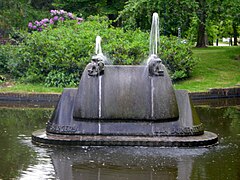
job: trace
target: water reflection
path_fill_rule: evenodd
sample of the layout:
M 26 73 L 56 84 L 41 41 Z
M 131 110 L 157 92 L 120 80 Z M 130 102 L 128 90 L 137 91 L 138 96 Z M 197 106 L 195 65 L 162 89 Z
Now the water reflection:
M 32 146 L 31 139 L 31 137 L 19 137 L 20 141 L 23 144 L 21 145 L 25 145 L 32 149 L 35 153 L 36 151 L 36 155 L 34 159 L 36 160 L 35 163 L 30 164 L 26 169 L 21 172 L 19 180 L 20 179 L 28 179 L 30 180 L 35 179 L 33 180 L 40 179 L 55 179 L 55 172 L 54 167 L 52 163 L 51 156 L 50 156 L 52 152 L 51 148 L 44 148 L 36 146 Z
M 75 148 L 58 148 L 54 150 L 51 156 L 55 168 L 56 176 L 60 179 L 131 179 L 135 180 L 148 179 L 190 179 L 192 171 L 193 162 L 195 157 L 205 153 L 209 150 L 205 148 L 197 149 L 164 148 L 150 148 L 128 147 L 77 147 Z
M 37 129 L 45 128 L 45 124 L 52 113 L 53 109 L 31 108 L 10 108 L 4 107 L 0 108 L 0 179 L 99 179 L 122 179 L 135 179 L 139 180 L 144 179 L 224 179 L 240 179 L 240 148 L 240 106 L 230 107 L 212 107 L 208 104 L 200 104 L 196 109 L 207 130 L 217 133 L 220 139 L 220 145 L 209 148 L 194 148 L 190 149 L 178 148 L 154 148 L 132 147 L 43 147 L 32 145 L 30 136 L 32 132 Z
M 32 131 L 40 128 L 44 128 L 47 120 L 50 116 L 52 112 L 52 109 L 39 109 L 19 108 L 21 109 L 3 107 L 5 108 L 0 108 L 0 169 L 0 179 L 14 179 L 22 174 L 28 167 L 37 163 L 39 154 L 39 151 L 35 151 L 35 150 L 31 144 L 30 138 Z M 29 144 L 23 143 L 27 141 Z

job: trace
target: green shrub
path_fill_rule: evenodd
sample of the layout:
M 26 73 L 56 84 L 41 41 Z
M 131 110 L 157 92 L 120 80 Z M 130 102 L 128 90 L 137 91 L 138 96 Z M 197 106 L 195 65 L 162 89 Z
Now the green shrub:
M 6 77 L 4 77 L 4 76 L 0 74 L 0 84 L 6 81 Z
M 6 64 L 8 57 L 10 54 L 6 52 L 6 48 L 5 47 L 7 46 L 1 45 L 0 46 L 0 73 L 6 72 L 7 70 Z
M 102 37 L 102 47 L 105 54 L 110 57 L 114 64 L 130 64 L 133 62 L 136 64 L 140 64 L 146 52 L 147 45 L 143 44 L 144 41 L 136 41 L 142 35 L 147 41 L 148 36 L 143 36 L 145 34 L 138 31 L 125 33 L 121 28 L 109 28 L 110 22 L 105 20 L 105 18 L 90 17 L 89 20 L 83 23 L 79 24 L 73 21 L 67 21 L 61 24 L 58 24 L 58 28 L 50 28 L 46 29 L 41 32 L 33 32 L 26 38 L 19 51 L 17 66 L 14 67 L 13 71 L 19 71 L 17 74 L 28 82 L 44 82 L 48 86 L 62 86 L 77 85 L 79 78 L 85 67 L 91 60 L 91 56 L 94 55 L 95 41 L 96 36 L 99 35 Z M 144 49 L 145 47 L 145 51 L 141 51 Z
M 18 46 L 7 44 L 5 45 L 0 45 L 0 73 L 10 73 L 11 71 L 11 62 L 17 62 L 17 60 L 16 56 L 18 53 L 17 54 L 18 48 Z
M 45 84 L 46 86 L 50 86 L 65 87 L 66 85 L 71 86 L 77 86 L 80 79 L 78 77 L 78 73 L 76 74 L 67 72 L 63 71 L 58 71 L 55 70 L 51 71 L 48 75 L 45 80 Z
M 112 64 L 135 64 L 142 64 L 147 59 L 149 51 L 149 34 L 139 30 L 123 32 L 125 31 L 120 28 L 115 28 L 110 26 L 110 22 L 105 18 L 91 17 L 79 25 L 73 20 L 58 24 L 56 28 L 52 28 L 50 27 L 40 32 L 35 31 L 28 35 L 24 42 L 17 47 L 19 47 L 14 64 L 10 69 L 14 72 L 15 75 L 29 82 L 44 82 L 46 86 L 57 86 L 61 87 L 77 85 L 80 77 L 87 63 L 91 62 L 91 56 L 94 55 L 95 41 L 96 36 L 99 35 L 102 37 L 102 45 L 103 53 L 111 60 Z M 190 72 L 191 72 L 194 60 L 191 54 L 190 47 L 185 44 L 178 43 L 177 39 L 173 37 L 169 38 L 165 37 L 161 37 L 160 57 L 169 69 L 174 80 L 188 77 Z
M 186 42 L 185 43 L 181 42 L 178 38 L 174 36 L 168 37 L 162 36 L 161 39 L 160 51 L 159 55 L 166 66 L 170 72 L 171 77 L 173 81 L 184 79 L 189 77 L 191 72 L 192 72 L 193 68 L 196 63 L 196 59 L 194 57 L 193 59 L 191 48 L 191 44 L 190 44 Z

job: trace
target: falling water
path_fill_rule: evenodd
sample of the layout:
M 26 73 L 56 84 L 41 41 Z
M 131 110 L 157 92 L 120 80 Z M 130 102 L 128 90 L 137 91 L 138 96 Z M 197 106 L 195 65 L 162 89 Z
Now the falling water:
M 153 119 L 154 115 L 154 96 L 153 98 L 154 94 L 154 90 L 153 79 L 152 77 L 150 81 L 151 85 L 151 116 Z
M 102 97 L 102 76 L 100 76 L 98 77 L 99 85 L 99 111 L 98 114 L 99 112 L 98 116 L 100 120 L 101 116 L 102 112 L 101 113 L 102 109 L 101 107 Z M 101 121 L 99 120 L 98 125 L 98 133 L 101 134 Z
M 99 118 L 101 118 L 101 100 L 102 98 L 101 99 L 102 95 L 102 87 L 101 89 L 102 85 L 102 76 L 99 76 Z
M 100 36 L 97 36 L 96 39 L 95 53 L 96 55 L 101 57 L 103 60 L 104 62 L 106 59 L 107 58 L 103 55 L 101 45 L 101 40 L 102 40 Z M 99 118 L 101 118 L 101 114 L 102 108 L 101 110 L 102 89 L 102 78 L 101 74 L 98 78 L 99 84 L 99 99 L 98 103 L 99 102 L 98 106 L 99 110 L 98 114 Z M 99 119 L 98 127 L 99 135 L 101 132 L 101 123 Z
M 159 17 L 157 13 L 153 13 L 152 22 L 150 37 L 150 44 L 149 51 L 150 55 L 149 53 L 150 56 L 155 54 L 156 56 L 157 54 L 157 49 L 160 42 L 159 25 Z

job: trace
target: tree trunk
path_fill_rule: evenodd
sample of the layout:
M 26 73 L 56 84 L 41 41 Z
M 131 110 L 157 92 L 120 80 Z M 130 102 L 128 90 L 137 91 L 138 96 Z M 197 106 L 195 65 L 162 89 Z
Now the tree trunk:
M 199 21 L 198 30 L 197 39 L 197 43 L 196 47 L 207 47 L 206 40 L 206 16 L 207 18 L 206 9 L 206 0 L 198 0 L 199 4 L 198 15 Z
M 232 28 L 233 26 L 233 34 L 234 42 L 234 46 L 237 46 L 238 44 L 237 40 L 238 34 L 237 28 L 237 24 L 233 21 Z

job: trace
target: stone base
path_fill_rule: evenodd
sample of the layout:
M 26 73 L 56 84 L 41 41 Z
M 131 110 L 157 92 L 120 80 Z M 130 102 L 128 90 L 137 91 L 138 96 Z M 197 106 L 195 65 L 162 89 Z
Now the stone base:
M 103 136 L 99 135 L 95 136 L 77 135 L 67 135 L 47 134 L 45 130 L 39 130 L 32 133 L 32 139 L 33 143 L 37 144 L 54 145 L 60 145 L 83 146 L 137 146 L 160 147 L 199 147 L 199 146 L 203 147 L 218 144 L 218 136 L 212 132 L 204 131 L 204 135 L 194 136 L 185 136 L 181 137 L 169 136 L 155 136 L 151 137 L 141 136 Z
M 78 119 L 73 117 L 73 112 L 75 99 L 77 91 L 76 89 L 65 89 L 58 104 L 52 116 L 47 125 L 46 129 L 47 133 L 52 134 L 72 135 L 95 136 L 135 136 L 143 136 L 147 137 L 158 136 L 191 136 L 202 135 L 204 132 L 204 128 L 192 104 L 187 91 L 183 90 L 176 90 L 175 93 L 177 101 L 179 111 L 179 115 L 178 119 L 163 119 L 159 120 L 141 119 L 102 119 L 98 118 L 94 119 Z M 94 110 L 94 108 L 89 107 L 88 110 Z M 95 109 L 99 109 L 96 106 Z

